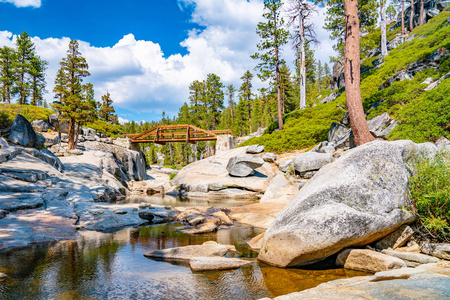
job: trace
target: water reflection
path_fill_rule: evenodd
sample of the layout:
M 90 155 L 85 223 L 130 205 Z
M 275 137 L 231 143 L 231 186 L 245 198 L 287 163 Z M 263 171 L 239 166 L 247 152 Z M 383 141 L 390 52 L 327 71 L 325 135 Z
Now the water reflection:
M 243 257 L 255 257 L 255 253 L 246 248 L 245 241 L 261 232 L 248 226 L 237 226 L 214 233 L 192 236 L 176 231 L 183 225 L 179 224 L 165 224 L 161 225 L 129 228 L 113 233 L 82 232 L 80 238 L 75 241 L 66 241 L 51 245 L 31 247 L 0 254 L 0 271 L 9 274 L 9 278 L 0 283 L 0 299 L 226 299 L 256 299 L 267 296 L 272 297 L 308 288 L 329 280 L 360 274 L 344 270 L 314 271 L 291 269 L 279 269 L 255 263 L 248 267 L 237 270 L 221 272 L 206 272 L 192 273 L 185 264 L 175 264 L 148 259 L 143 256 L 147 251 L 194 244 L 201 244 L 208 240 L 215 240 L 224 244 L 234 244 Z
M 242 206 L 245 205 L 255 203 L 255 201 L 244 200 L 222 199 L 190 199 L 175 197 L 168 195 L 154 194 L 156 195 L 138 195 L 130 196 L 119 202 L 122 203 L 149 203 L 157 205 L 166 205 L 174 207 L 183 206 L 210 206 L 219 208 L 220 207 Z

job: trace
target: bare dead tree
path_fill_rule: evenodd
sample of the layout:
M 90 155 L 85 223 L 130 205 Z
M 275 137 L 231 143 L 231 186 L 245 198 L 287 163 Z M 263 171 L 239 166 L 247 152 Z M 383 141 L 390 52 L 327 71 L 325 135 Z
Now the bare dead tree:
M 300 100 L 300 109 L 306 108 L 306 59 L 305 46 L 309 43 L 318 43 L 313 23 L 311 21 L 311 17 L 318 13 L 315 6 L 312 2 L 305 0 L 289 0 L 289 7 L 287 10 L 289 18 L 288 25 L 293 26 L 294 32 L 292 35 L 292 43 L 297 55 L 296 63 L 299 68 Z

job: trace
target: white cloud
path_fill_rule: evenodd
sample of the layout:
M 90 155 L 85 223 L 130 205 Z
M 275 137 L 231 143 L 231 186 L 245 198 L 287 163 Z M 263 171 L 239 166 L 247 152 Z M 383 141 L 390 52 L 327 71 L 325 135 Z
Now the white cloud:
M 120 124 L 123 124 L 131 122 L 127 119 L 120 117 L 118 117 L 118 120 Z
M 178 0 L 180 8 L 195 4 L 191 21 L 206 27 L 202 30 L 191 30 L 181 45 L 187 49 L 187 55 L 175 54 L 166 57 L 159 44 L 151 41 L 137 40 L 133 34 L 126 35 L 111 47 L 93 47 L 89 43 L 80 41 L 80 51 L 89 63 L 91 76 L 85 79 L 94 84 L 97 100 L 108 91 L 116 106 L 136 112 L 155 112 L 160 114 L 164 111 L 171 116 L 176 113 L 183 102 L 188 101 L 188 86 L 192 81 L 205 79 L 208 73 L 217 73 L 225 84 L 240 85 L 240 77 L 248 70 L 253 70 L 257 63 L 249 56 L 255 52 L 259 38 L 255 32 L 257 23 L 262 20 L 263 4 L 262 0 Z M 49 68 L 47 72 L 47 101 L 53 101 L 54 79 L 61 60 L 66 54 L 70 38 L 57 38 L 42 39 L 33 37 L 37 53 L 44 59 L 49 61 Z M 322 43 L 317 49 L 317 58 L 328 61 L 328 56 L 332 54 L 327 32 L 322 29 L 324 18 L 321 14 L 314 21 L 317 25 L 317 30 Z M 0 33 L 0 45 L 14 46 L 15 37 L 10 32 L 4 31 Z M 287 45 L 284 52 L 286 61 L 291 64 L 294 58 L 290 46 Z M 254 89 L 262 86 L 255 75 Z
M 39 8 L 41 5 L 41 0 L 0 0 L 0 2 L 8 3 L 12 3 L 13 4 L 17 7 L 19 8 L 26 7 L 30 7 Z

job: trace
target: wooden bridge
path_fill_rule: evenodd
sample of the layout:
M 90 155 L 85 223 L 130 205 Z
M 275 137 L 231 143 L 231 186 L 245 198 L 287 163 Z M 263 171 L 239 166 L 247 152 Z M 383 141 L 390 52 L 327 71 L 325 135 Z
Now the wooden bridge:
M 181 125 L 160 125 L 152 128 L 139 134 L 126 134 L 125 136 L 129 137 L 132 143 L 155 143 L 163 145 L 167 143 L 176 142 L 185 142 L 194 144 L 200 141 L 212 141 L 217 140 L 217 135 L 222 134 L 231 134 L 232 130 L 216 130 L 208 131 L 189 124 L 185 124 Z

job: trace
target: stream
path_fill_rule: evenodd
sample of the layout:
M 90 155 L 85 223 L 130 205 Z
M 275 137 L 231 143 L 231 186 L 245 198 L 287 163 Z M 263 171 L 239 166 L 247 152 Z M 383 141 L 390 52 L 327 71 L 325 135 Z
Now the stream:
M 250 250 L 245 242 L 261 233 L 261 229 L 237 224 L 227 229 L 221 229 L 214 233 L 198 235 L 189 235 L 177 231 L 184 226 L 178 222 L 169 224 L 149 225 L 123 229 L 112 233 L 104 233 L 89 231 L 80 231 L 80 239 L 22 248 L 0 254 L 0 271 L 9 275 L 7 279 L 0 281 L 0 299 L 241 299 L 257 299 L 265 297 L 273 297 L 314 287 L 321 283 L 332 280 L 361 275 L 366 273 L 342 269 L 315 270 L 293 269 L 280 269 L 256 262 L 257 253 Z M 227 256 L 250 259 L 255 262 L 249 267 L 228 271 L 192 272 L 187 264 L 152 260 L 142 256 L 148 251 L 173 247 L 201 244 L 211 240 L 224 244 L 235 245 L 240 254 L 227 254 Z

